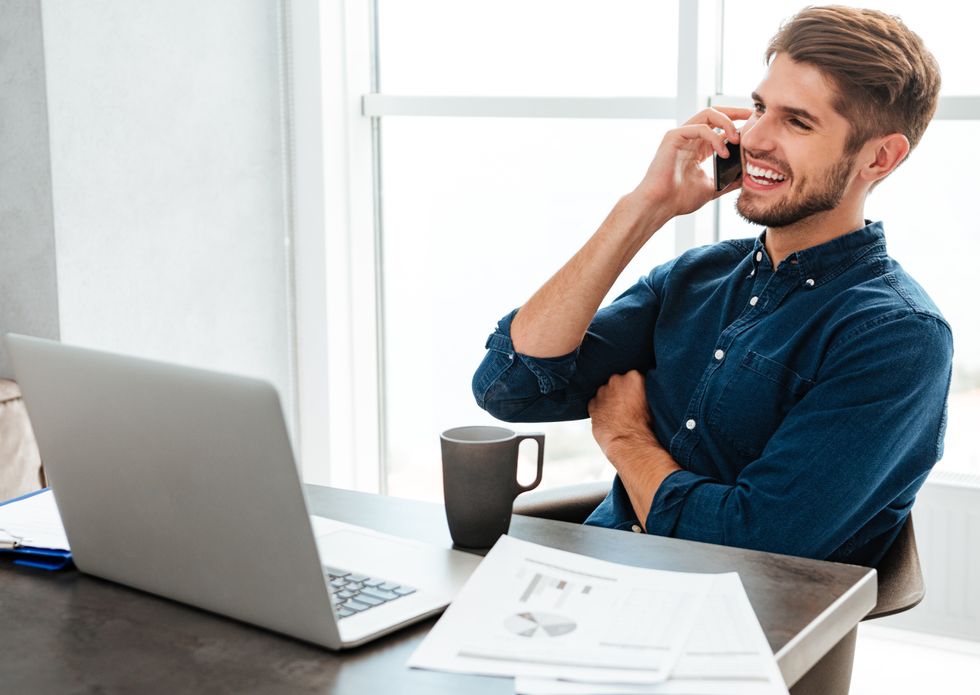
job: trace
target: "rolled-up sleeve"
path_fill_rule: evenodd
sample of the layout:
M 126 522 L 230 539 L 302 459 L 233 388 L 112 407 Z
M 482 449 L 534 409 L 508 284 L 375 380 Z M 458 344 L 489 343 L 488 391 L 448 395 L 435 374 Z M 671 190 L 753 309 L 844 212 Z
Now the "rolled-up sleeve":
M 599 387 L 606 383 L 611 375 L 637 369 L 645 372 L 654 365 L 653 334 L 659 308 L 659 299 L 653 285 L 666 268 L 661 266 L 639 281 L 610 304 L 597 312 L 578 348 L 565 355 L 543 358 L 515 352 L 509 329 L 517 310 L 511 312 L 501 319 L 486 343 L 487 353 L 472 378 L 472 390 L 478 405 L 499 419 L 512 422 L 533 422 L 583 419 L 588 417 L 587 405 Z
M 684 470 L 669 475 L 658 489 L 646 520 L 647 532 L 691 540 L 819 558 L 829 558 L 847 544 L 853 549 L 863 542 L 876 532 L 870 521 L 896 499 L 912 498 L 941 454 L 952 360 L 952 336 L 946 324 L 930 314 L 910 313 L 880 318 L 829 352 L 815 385 L 787 415 L 758 458 L 747 465 L 732 485 Z

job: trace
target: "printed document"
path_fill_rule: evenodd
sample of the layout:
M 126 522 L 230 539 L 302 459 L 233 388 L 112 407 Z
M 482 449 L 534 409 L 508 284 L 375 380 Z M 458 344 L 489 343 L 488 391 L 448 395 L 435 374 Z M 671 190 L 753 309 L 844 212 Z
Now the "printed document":
M 15 541 L 21 546 L 61 550 L 70 550 L 59 512 L 50 488 L 36 494 L 0 505 L 0 539 L 7 541 Z
M 488 675 L 523 676 L 591 682 L 650 684 L 666 681 L 681 654 L 716 576 L 638 568 L 591 558 L 504 536 L 499 540 L 407 663 L 411 667 Z
M 718 575 L 681 656 L 666 682 L 650 685 L 592 684 L 576 683 L 565 680 L 518 677 L 515 684 L 517 693 L 523 695 L 787 695 L 788 691 L 764 633 L 756 617 L 737 573 Z

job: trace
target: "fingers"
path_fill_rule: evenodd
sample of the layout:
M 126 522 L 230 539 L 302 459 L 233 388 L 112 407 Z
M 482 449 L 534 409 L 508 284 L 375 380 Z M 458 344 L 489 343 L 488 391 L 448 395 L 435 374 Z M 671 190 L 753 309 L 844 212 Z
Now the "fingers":
M 706 124 L 712 128 L 720 128 L 731 142 L 739 142 L 739 133 L 732 120 L 747 120 L 752 114 L 752 109 L 720 106 L 703 109 L 684 124 L 687 125 Z
M 680 139 L 688 142 L 695 141 L 700 141 L 707 142 L 711 147 L 720 157 L 727 158 L 730 154 L 723 134 L 716 131 L 706 124 L 693 124 L 682 126 L 672 131 Z M 699 155 L 699 160 L 707 155 L 707 150 L 703 154 Z
M 753 111 L 751 108 L 731 107 L 717 105 L 711 108 L 724 114 L 734 120 L 746 120 L 752 115 Z

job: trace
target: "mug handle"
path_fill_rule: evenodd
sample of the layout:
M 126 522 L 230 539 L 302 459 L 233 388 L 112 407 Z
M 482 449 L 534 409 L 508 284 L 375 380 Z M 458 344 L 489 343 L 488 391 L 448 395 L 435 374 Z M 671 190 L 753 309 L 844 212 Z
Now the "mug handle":
M 532 490 L 538 486 L 542 480 L 543 470 L 544 433 L 525 433 L 523 434 L 518 434 L 516 438 L 518 449 L 522 441 L 526 439 L 534 439 L 537 443 L 537 472 L 535 480 L 530 484 L 526 486 L 522 485 L 515 480 L 515 485 L 517 489 L 515 497 L 519 494 Z

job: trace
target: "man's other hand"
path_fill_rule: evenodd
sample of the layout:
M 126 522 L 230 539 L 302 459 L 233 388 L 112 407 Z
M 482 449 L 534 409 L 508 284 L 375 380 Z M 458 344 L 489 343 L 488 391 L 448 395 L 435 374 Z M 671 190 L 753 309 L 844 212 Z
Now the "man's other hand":
M 753 112 L 749 109 L 718 106 L 701 111 L 681 126 L 667 132 L 646 174 L 633 193 L 652 206 L 668 206 L 672 217 L 694 212 L 713 199 L 741 187 L 740 179 L 719 192 L 715 191 L 713 179 L 701 169 L 700 164 L 714 152 L 723 157 L 729 156 L 725 141 L 739 143 L 739 134 L 732 120 L 747 120 Z M 722 129 L 722 133 L 716 132 L 715 128 Z
M 595 396 L 588 404 L 588 411 L 591 418 L 593 435 L 606 457 L 610 458 L 609 447 L 615 443 L 620 444 L 659 445 L 651 429 L 651 420 L 645 389 L 645 378 L 639 371 L 634 370 L 621 375 L 613 375 L 606 384 L 599 388 Z

